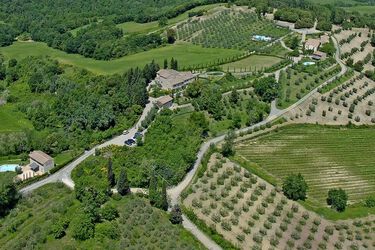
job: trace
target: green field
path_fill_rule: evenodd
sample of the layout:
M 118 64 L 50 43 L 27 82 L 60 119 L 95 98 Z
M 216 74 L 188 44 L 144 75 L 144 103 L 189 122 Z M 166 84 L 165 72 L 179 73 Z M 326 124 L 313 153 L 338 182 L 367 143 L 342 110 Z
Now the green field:
M 21 131 L 25 129 L 32 129 L 33 127 L 30 121 L 25 118 L 25 115 L 17 111 L 15 107 L 9 104 L 4 105 L 0 106 L 0 133 L 5 132 L 16 132 Z
M 48 47 L 46 44 L 37 42 L 15 42 L 13 45 L 0 48 L 0 53 L 4 55 L 8 59 L 13 58 L 20 59 L 29 56 L 39 56 L 44 55 L 56 59 L 62 63 L 83 68 L 98 74 L 106 74 L 121 73 L 133 67 L 143 67 L 146 63 L 151 62 L 154 58 L 161 66 L 165 58 L 170 59 L 173 57 L 178 60 L 180 67 L 209 63 L 222 58 L 227 58 L 239 55 L 243 52 L 233 49 L 205 48 L 187 43 L 180 43 L 159 48 L 109 61 L 101 61 L 83 57 L 83 56 L 75 54 L 68 54 L 62 51 Z
M 294 173 L 301 173 L 305 178 L 309 186 L 308 195 L 308 201 L 314 201 L 324 206 L 327 193 L 330 188 L 343 188 L 348 194 L 349 202 L 359 202 L 364 200 L 369 194 L 375 194 L 375 171 L 373 158 L 375 146 L 375 128 L 349 128 L 327 127 L 315 125 L 293 125 L 281 128 L 278 132 L 273 132 L 258 138 L 241 142 L 236 145 L 237 157 L 239 161 L 243 160 L 265 175 L 275 180 L 279 184 L 288 175 Z
M 157 21 L 152 21 L 154 22 L 145 23 L 127 22 L 116 25 L 123 30 L 125 35 L 129 33 L 146 33 L 154 31 L 160 29 L 159 25 Z M 215 4 L 200 6 L 194 8 L 186 12 L 168 20 L 168 26 L 170 26 L 182 21 L 188 18 L 188 13 L 196 11 L 205 10 L 209 12 L 213 9 L 222 5 L 224 4 L 220 3 L 219 4 Z
M 240 70 L 248 71 L 255 70 L 260 70 L 260 69 L 269 67 L 282 61 L 282 59 L 278 57 L 270 56 L 257 55 L 253 55 L 248 57 L 241 60 L 222 65 L 220 66 L 224 69 L 222 70 L 227 70 L 232 71 L 237 70 L 242 71 Z
M 77 241 L 72 236 L 72 222 L 77 215 L 83 211 L 79 201 L 75 199 L 75 194 L 62 184 L 49 184 L 32 193 L 30 197 L 24 198 L 8 216 L 0 219 L 0 249 L 140 249 L 144 247 L 144 249 L 204 249 L 191 234 L 180 226 L 171 224 L 166 213 L 152 207 L 146 199 L 133 196 L 128 196 L 118 200 L 110 199 L 105 206 L 110 204 L 118 210 L 120 217 L 112 221 L 103 220 L 95 225 L 95 237 L 84 241 Z M 66 235 L 59 239 L 54 239 L 51 229 L 61 218 L 66 218 L 70 223 L 66 231 Z
M 370 14 L 375 14 L 375 5 L 370 6 L 364 5 L 359 5 L 357 6 L 349 7 L 345 7 L 344 9 L 349 12 L 356 11 L 357 11 L 362 14 L 367 14 L 372 15 Z

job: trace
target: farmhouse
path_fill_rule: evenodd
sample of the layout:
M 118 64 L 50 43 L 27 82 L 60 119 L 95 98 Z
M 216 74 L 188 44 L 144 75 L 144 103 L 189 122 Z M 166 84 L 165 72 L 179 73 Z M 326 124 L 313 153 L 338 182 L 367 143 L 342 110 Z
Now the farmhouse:
M 54 166 L 54 161 L 52 157 L 41 151 L 34 151 L 29 154 L 30 162 L 28 165 L 22 167 L 22 173 L 17 176 L 19 180 L 25 180 L 33 177 L 36 176 L 44 174 L 50 171 Z
M 157 72 L 157 76 L 155 80 L 155 81 L 162 89 L 167 90 L 174 90 L 179 89 L 184 87 L 193 81 L 197 79 L 197 75 L 190 72 L 180 72 L 175 70 L 169 69 L 162 69 Z
M 166 96 L 161 97 L 156 101 L 156 105 L 159 107 L 157 108 L 170 108 L 172 106 L 173 102 L 173 98 L 168 95 Z
M 312 56 L 313 59 L 318 60 L 325 60 L 327 58 L 327 54 L 325 53 L 320 51 L 316 51 Z
M 308 39 L 305 44 L 304 48 L 306 49 L 304 50 L 311 50 L 315 52 L 319 49 L 320 43 L 321 45 L 320 39 Z

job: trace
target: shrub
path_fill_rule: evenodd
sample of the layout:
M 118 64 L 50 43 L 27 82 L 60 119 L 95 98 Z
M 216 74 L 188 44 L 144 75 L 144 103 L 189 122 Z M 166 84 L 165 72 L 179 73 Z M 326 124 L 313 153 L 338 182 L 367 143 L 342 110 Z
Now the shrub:
M 236 235 L 238 236 L 236 237 L 238 241 L 243 242 L 245 239 L 245 235 L 241 234 L 238 234 L 240 235 Z
M 71 225 L 72 235 L 74 239 L 79 240 L 86 240 L 93 237 L 94 235 L 94 226 L 95 226 L 91 218 L 88 214 L 83 214 L 83 213 L 78 215 L 72 220 Z
M 284 232 L 287 230 L 288 226 L 285 222 L 282 222 L 280 225 L 280 229 Z
M 219 223 L 221 220 L 221 218 L 220 214 L 214 213 L 211 217 L 212 221 L 216 222 L 214 223 Z
M 260 242 L 261 244 L 263 240 L 263 236 L 257 233 L 253 235 L 253 239 L 255 242 L 260 244 Z
M 119 216 L 119 214 L 116 208 L 110 205 L 106 205 L 100 209 L 100 215 L 102 219 L 106 220 L 111 221 L 115 219 Z
M 119 228 L 117 224 L 118 223 L 112 222 L 107 221 L 96 225 L 95 230 L 95 236 L 101 238 L 118 239 L 119 237 Z
M 326 226 L 325 230 L 323 231 L 325 232 L 329 235 L 333 235 L 334 229 L 334 227 L 332 226 Z
M 295 231 L 291 234 L 291 236 L 294 240 L 298 240 L 302 237 L 300 237 L 300 233 Z
M 65 236 L 66 232 L 66 228 L 67 229 L 69 225 L 69 221 L 65 218 L 61 218 L 61 219 L 57 221 L 57 222 L 52 225 L 52 231 L 51 229 L 52 234 L 55 239 L 59 239 Z
M 225 220 L 221 222 L 221 225 L 223 229 L 227 231 L 231 231 L 231 224 L 227 221 Z
M 276 245 L 277 247 L 279 243 L 279 239 L 277 237 L 273 236 L 272 238 L 271 236 L 270 243 L 271 245 L 276 247 Z
M 305 212 L 303 212 L 302 216 L 305 220 L 309 219 L 309 214 L 306 210 Z
M 367 197 L 365 201 L 365 206 L 370 208 L 375 207 L 375 196 L 369 196 L 371 197 Z

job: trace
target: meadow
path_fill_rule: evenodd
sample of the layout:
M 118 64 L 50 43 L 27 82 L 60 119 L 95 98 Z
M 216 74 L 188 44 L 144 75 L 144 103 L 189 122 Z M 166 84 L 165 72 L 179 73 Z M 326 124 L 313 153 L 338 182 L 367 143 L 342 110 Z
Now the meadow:
M 153 60 L 162 65 L 165 58 L 169 60 L 173 57 L 177 59 L 180 67 L 186 67 L 194 65 L 211 63 L 220 59 L 238 56 L 242 54 L 242 52 L 234 49 L 204 48 L 200 46 L 187 43 L 179 43 L 139 53 L 109 61 L 101 61 L 83 57 L 83 56 L 75 54 L 70 54 L 48 47 L 46 44 L 37 42 L 15 42 L 13 45 L 0 48 L 0 53 L 4 55 L 8 59 L 14 58 L 19 59 L 29 56 L 48 56 L 59 61 L 63 64 L 71 65 L 86 69 L 97 74 L 107 74 L 122 73 L 131 68 L 138 67 L 144 68 L 142 67 Z
M 204 170 L 187 190 L 183 203 L 186 214 L 205 230 L 219 244 L 225 249 L 363 249 L 375 246 L 373 226 L 375 222 L 374 217 L 369 217 L 363 220 L 332 222 L 321 217 L 317 214 L 307 210 L 296 202 L 289 200 L 276 188 L 247 170 L 218 154 L 212 154 Z
M 358 6 L 346 7 L 344 8 L 346 11 L 351 12 L 357 11 L 358 12 L 361 14 L 366 14 L 370 15 L 375 13 L 375 5 L 356 5 Z
M 0 115 L 1 119 L 0 124 L 0 133 L 9 132 L 17 132 L 22 131 L 26 129 L 32 129 L 33 127 L 30 121 L 26 119 L 25 115 L 17 110 L 17 108 L 10 104 L 5 104 L 7 105 L 1 105 L 0 108 Z
M 355 203 L 360 202 L 370 195 L 375 193 L 375 170 L 373 167 L 373 158 L 375 143 L 373 139 L 375 135 L 375 129 L 372 127 L 345 128 L 337 127 L 327 127 L 315 125 L 291 125 L 256 139 L 239 142 L 236 146 L 237 154 L 239 154 L 235 157 L 248 163 L 261 170 L 266 176 L 270 176 L 275 179 L 279 185 L 287 175 L 294 173 L 301 173 L 307 181 L 309 187 L 308 194 L 308 199 L 317 202 L 323 206 L 329 189 L 334 188 L 342 188 L 347 192 L 350 203 Z
M 241 60 L 221 65 L 222 70 L 233 72 L 234 71 L 254 71 L 270 67 L 282 61 L 282 59 L 278 57 L 272 56 L 256 55 L 252 55 Z
M 21 200 L 17 206 L 5 217 L 0 219 L 0 245 L 2 249 L 120 249 L 169 249 L 173 248 L 182 249 L 204 249 L 196 239 L 179 225 L 173 225 L 169 222 L 167 213 L 150 206 L 148 200 L 133 195 L 121 198 L 110 199 L 105 206 L 111 205 L 118 211 L 119 217 L 111 221 L 103 221 L 95 225 L 95 237 L 85 241 L 76 241 L 72 236 L 71 222 L 66 230 L 66 234 L 59 239 L 54 238 L 54 225 L 64 219 L 70 223 L 82 208 L 74 193 L 62 184 L 48 184 Z

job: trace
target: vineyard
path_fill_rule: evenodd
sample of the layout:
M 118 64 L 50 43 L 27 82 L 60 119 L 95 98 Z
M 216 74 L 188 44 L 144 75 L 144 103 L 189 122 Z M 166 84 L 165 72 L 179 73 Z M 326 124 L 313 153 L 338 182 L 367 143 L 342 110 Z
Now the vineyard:
M 278 106 L 281 108 L 286 108 L 288 107 L 300 99 L 312 90 L 324 82 L 329 79 L 340 71 L 340 66 L 334 64 L 334 59 L 328 59 L 314 65 L 306 66 L 303 65 L 303 61 L 281 72 L 279 81 L 281 86 L 280 93 L 278 100 Z
M 256 51 L 268 44 L 267 42 L 253 41 L 252 38 L 255 35 L 269 36 L 274 40 L 287 34 L 290 31 L 275 26 L 272 22 L 258 19 L 256 14 L 248 10 L 241 10 L 227 9 L 215 14 L 194 19 L 188 21 L 177 25 L 177 36 L 179 40 L 187 41 L 197 45 L 201 45 L 208 48 L 232 48 L 250 51 Z
M 323 219 L 314 213 L 307 211 L 297 203 L 289 200 L 271 185 L 242 168 L 234 164 L 220 155 L 215 154 L 211 157 L 206 172 L 189 188 L 187 197 L 184 201 L 185 207 L 206 224 L 211 230 L 220 234 L 226 240 L 241 249 L 352 249 L 367 248 L 375 246 L 373 226 L 374 228 L 375 222 L 373 218 L 363 221 L 333 223 Z
M 334 125 L 345 125 L 350 122 L 357 125 L 367 124 L 368 125 L 375 124 L 375 82 L 365 77 L 361 74 L 356 75 L 342 84 L 334 88 L 330 91 L 325 91 L 325 89 L 331 87 L 328 85 L 324 88 L 317 90 L 322 93 L 317 93 L 305 101 L 298 109 L 294 109 L 285 115 L 293 122 L 300 123 L 316 123 Z
M 301 173 L 305 178 L 309 186 L 308 195 L 309 199 L 314 200 L 324 205 L 328 190 L 332 188 L 343 188 L 348 194 L 348 198 L 350 202 L 359 202 L 365 199 L 369 195 L 375 193 L 375 170 L 372 159 L 375 152 L 375 142 L 373 139 L 375 135 L 375 128 L 353 128 L 325 127 L 314 125 L 292 125 L 283 128 L 278 131 L 254 140 L 243 141 L 236 146 L 238 157 L 256 165 L 265 170 L 267 174 L 277 178 L 279 182 L 288 175 L 292 173 Z

